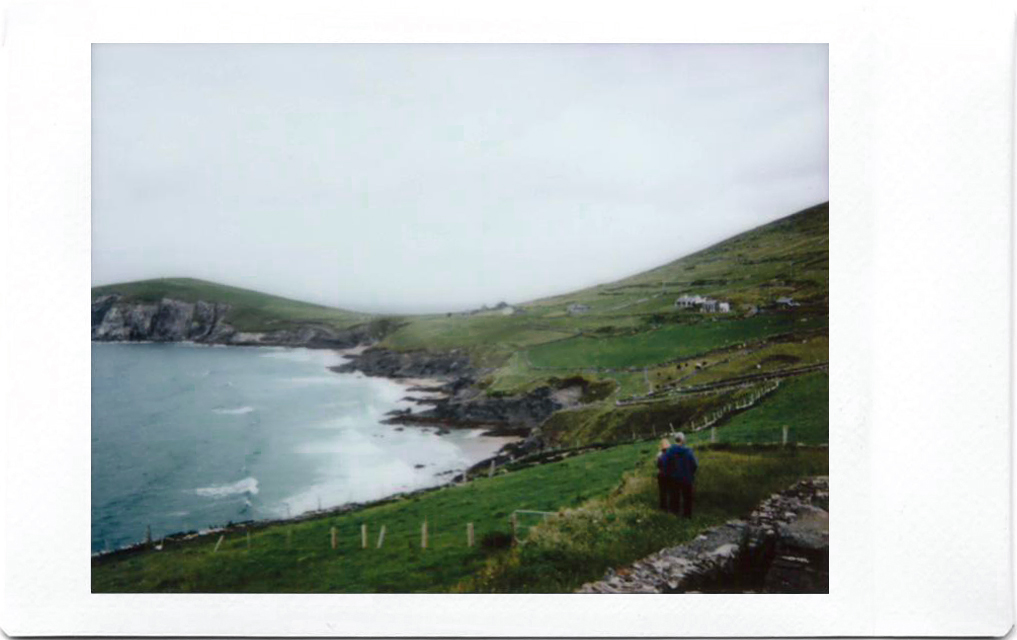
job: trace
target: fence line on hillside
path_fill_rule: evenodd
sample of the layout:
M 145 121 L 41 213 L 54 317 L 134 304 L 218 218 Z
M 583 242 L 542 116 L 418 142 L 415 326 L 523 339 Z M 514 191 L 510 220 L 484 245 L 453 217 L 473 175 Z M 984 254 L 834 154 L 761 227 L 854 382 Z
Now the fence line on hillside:
M 288 527 L 283 533 L 275 534 L 252 536 L 252 531 L 264 527 L 256 525 L 245 525 L 240 529 L 217 529 L 210 531 L 219 535 L 210 553 L 219 553 L 228 536 L 233 535 L 227 550 L 250 552 L 256 546 L 261 549 L 271 547 L 266 542 L 280 537 L 283 541 L 282 547 L 288 551 L 297 550 L 307 551 L 308 547 L 298 545 L 294 546 L 294 530 Z M 193 534 L 181 538 L 174 536 L 160 538 L 158 546 L 151 543 L 148 526 L 142 543 L 110 551 L 108 541 L 104 541 L 106 551 L 92 554 L 94 558 L 126 551 L 131 552 L 145 548 L 150 548 L 161 552 L 167 545 L 181 543 L 187 544 L 195 538 L 206 534 Z M 562 515 L 562 512 L 552 512 L 524 509 L 516 509 L 511 512 L 508 518 L 508 522 L 511 532 L 511 544 L 516 545 L 523 545 L 528 541 L 520 539 L 519 533 L 520 527 L 519 515 L 540 515 L 543 523 L 553 517 Z M 340 527 L 331 524 L 327 530 L 329 535 L 320 544 L 326 548 L 342 553 L 340 546 Z M 421 524 L 419 531 L 420 549 L 425 550 L 432 547 L 431 539 L 434 534 L 434 528 L 425 517 Z M 769 446 L 777 445 L 798 447 L 803 445 L 790 441 L 790 425 L 782 425 L 782 438 L 778 441 L 754 444 Z M 465 535 L 462 539 L 466 547 L 471 548 L 476 546 L 476 531 L 474 522 L 468 521 L 465 527 Z M 359 528 L 360 550 L 367 552 L 373 546 L 367 544 L 367 534 L 370 524 L 362 521 Z M 377 550 L 382 549 L 386 541 L 390 541 L 387 524 L 381 523 L 377 540 L 373 548 Z M 602 442 L 579 448 L 583 449 L 609 447 L 619 444 Z M 565 452 L 573 449 L 551 448 L 544 453 Z M 711 429 L 711 443 L 715 443 L 715 429 Z M 765 393 L 772 393 L 780 383 L 778 383 Z M 489 533 L 505 533 L 500 529 L 494 529 Z M 442 547 L 449 547 L 447 535 Z M 409 537 L 410 546 L 413 546 L 413 533 Z M 695 431 L 701 431 L 710 425 L 698 427 Z M 748 404 L 730 405 L 745 408 Z M 486 538 L 481 540 L 481 545 L 487 545 Z M 673 425 L 669 425 L 672 436 L 674 432 Z M 658 433 L 654 428 L 654 439 Z M 272 524 L 285 524 L 280 521 Z M 661 435 L 668 432 L 662 430 Z

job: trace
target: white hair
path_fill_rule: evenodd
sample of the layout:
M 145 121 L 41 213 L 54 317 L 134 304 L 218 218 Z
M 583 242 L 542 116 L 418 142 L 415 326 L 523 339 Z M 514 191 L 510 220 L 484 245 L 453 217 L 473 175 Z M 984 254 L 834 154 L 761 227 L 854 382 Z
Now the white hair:
M 679 432 L 674 435 L 674 439 L 677 445 L 678 444 L 684 444 L 686 440 L 684 433 L 680 432 Z

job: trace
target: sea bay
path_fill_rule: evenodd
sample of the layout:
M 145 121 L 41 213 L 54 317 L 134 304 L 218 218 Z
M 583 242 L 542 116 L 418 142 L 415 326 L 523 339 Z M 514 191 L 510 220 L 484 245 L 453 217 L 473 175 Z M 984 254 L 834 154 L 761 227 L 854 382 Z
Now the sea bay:
M 154 538 L 184 531 L 207 529 L 238 521 L 282 518 L 317 509 L 371 500 L 448 481 L 452 474 L 496 452 L 507 440 L 483 436 L 478 429 L 458 430 L 439 436 L 434 428 L 404 427 L 381 424 L 387 411 L 417 407 L 406 399 L 408 386 L 386 379 L 330 371 L 328 367 L 344 361 L 335 351 L 269 347 L 213 347 L 188 344 L 92 344 L 92 552 L 122 547 L 142 540 L 150 526 Z

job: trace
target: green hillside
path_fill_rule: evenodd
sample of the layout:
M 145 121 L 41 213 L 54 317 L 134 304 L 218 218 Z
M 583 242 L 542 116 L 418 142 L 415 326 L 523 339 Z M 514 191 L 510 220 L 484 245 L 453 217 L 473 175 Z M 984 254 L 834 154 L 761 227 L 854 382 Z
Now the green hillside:
M 296 325 L 310 323 L 327 325 L 337 329 L 345 328 L 371 319 L 372 315 L 303 302 L 246 289 L 190 278 L 162 278 L 101 286 L 92 288 L 92 297 L 113 294 L 121 295 L 124 301 L 153 302 L 168 298 L 189 302 L 201 301 L 223 303 L 232 306 L 225 320 L 240 331 L 267 331 L 292 327 Z
M 684 294 L 697 294 L 730 300 L 733 308 L 748 305 L 764 305 L 781 296 L 791 296 L 800 301 L 824 305 L 828 303 L 829 203 L 823 203 L 743 233 L 662 266 L 621 280 L 568 294 L 536 301 L 534 305 L 560 313 L 572 302 L 588 304 L 596 314 L 630 314 L 669 310 L 674 297 Z
M 787 324 L 801 318 L 824 318 L 828 313 L 828 204 L 822 204 L 770 223 L 658 268 L 619 281 L 555 297 L 517 305 L 515 314 L 441 315 L 418 317 L 385 339 L 383 346 L 396 349 L 467 349 L 488 364 L 503 365 L 514 351 L 574 336 L 603 338 L 647 332 L 664 323 L 701 324 L 702 315 L 693 311 L 677 311 L 673 304 L 680 295 L 702 295 L 730 302 L 732 313 L 710 316 L 716 322 L 731 322 L 715 329 L 701 329 L 688 334 L 712 334 L 717 338 L 695 338 L 707 349 L 761 335 L 755 328 L 742 329 L 737 319 L 751 312 L 751 307 L 765 307 L 788 295 L 801 305 L 791 318 L 757 320 L 763 333 L 785 330 Z M 597 343 L 589 342 L 587 348 L 568 348 L 540 349 L 532 359 L 534 365 L 573 367 L 598 366 Z M 613 366 L 640 366 L 678 357 L 683 353 L 651 348 L 652 354 L 636 348 L 631 362 L 611 360 Z M 568 305 L 586 305 L 590 310 L 570 315 Z M 694 347 L 681 338 L 676 344 L 684 344 L 685 356 Z M 588 350 L 590 358 L 580 356 Z

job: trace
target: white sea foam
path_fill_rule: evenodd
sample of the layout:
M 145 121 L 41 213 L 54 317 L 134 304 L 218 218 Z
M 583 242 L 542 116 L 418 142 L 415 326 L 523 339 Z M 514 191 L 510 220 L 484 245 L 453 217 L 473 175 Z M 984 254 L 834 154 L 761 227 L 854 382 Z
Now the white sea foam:
M 316 350 L 301 348 L 276 347 L 265 349 L 260 353 L 261 357 L 289 360 L 294 362 L 315 363 L 319 363 L 324 367 L 335 366 L 344 363 L 346 359 L 341 354 L 327 350 Z
M 213 413 L 224 415 L 240 415 L 250 413 L 254 411 L 254 408 L 250 406 L 242 406 L 244 407 L 232 408 L 219 408 L 213 409 Z
M 288 378 L 287 382 L 298 386 L 315 385 L 320 385 L 324 384 L 331 385 L 342 384 L 342 380 L 337 376 L 326 376 L 301 376 Z
M 258 480 L 252 477 L 248 477 L 234 483 L 203 488 L 199 488 L 195 490 L 196 494 L 203 497 L 219 498 L 242 494 L 253 495 L 258 494 Z

